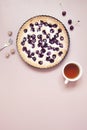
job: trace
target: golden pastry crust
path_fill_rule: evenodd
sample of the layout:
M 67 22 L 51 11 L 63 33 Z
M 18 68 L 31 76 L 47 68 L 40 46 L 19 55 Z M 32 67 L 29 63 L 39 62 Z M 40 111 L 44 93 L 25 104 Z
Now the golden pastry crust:
M 58 64 L 63 60 L 67 53 L 69 48 L 69 36 L 67 31 L 65 27 L 60 21 L 55 18 L 54 17 L 41 15 L 42 16 L 37 16 L 32 18 L 28 20 L 23 24 L 19 30 L 16 41 L 18 51 L 23 60 L 30 65 L 31 65 L 38 68 L 49 68 L 54 66 Z M 27 35 L 33 36 L 31 35 L 35 35 L 36 38 L 34 39 L 37 40 L 33 43 L 34 45 L 34 49 L 31 44 L 31 43 L 28 42 L 28 39 L 26 40 L 24 45 L 21 44 L 23 41 L 24 36 L 26 38 L 29 36 Z M 45 39 L 47 40 L 47 47 L 38 47 L 38 43 L 39 39 L 38 38 L 37 39 L 38 35 L 42 35 L 42 40 Z M 43 48 L 45 49 L 45 52 L 42 53 L 43 56 L 41 57 L 37 56 L 39 55 L 35 53 L 38 49 L 40 53 Z M 34 53 L 35 54 L 31 57 L 28 57 L 28 51 L 30 51 Z M 33 32 L 31 29 L 30 24 L 32 25 L 32 23 L 35 30 Z M 56 40 L 54 43 L 50 43 L 50 39 L 52 41 L 51 39 Z M 25 46 L 27 48 L 27 52 L 22 50 Z M 46 31 L 46 35 L 42 33 L 44 29 Z M 51 51 L 49 52 L 51 52 L 50 56 L 47 55 L 47 52 Z M 57 30 L 63 30 L 60 33 L 56 33 L 59 31 Z M 59 35 L 54 39 L 52 38 L 54 38 L 56 34 Z M 55 56 L 56 54 L 56 58 L 52 58 L 54 54 Z M 48 39 L 47 36 L 49 33 L 50 37 Z M 50 31 L 52 28 L 54 32 L 50 32 Z M 47 60 L 47 57 L 50 57 L 50 60 Z M 27 29 L 27 31 L 25 34 L 24 30 Z M 35 60 L 32 59 L 32 57 L 35 57 Z M 40 29 L 38 32 L 38 28 L 40 27 Z M 41 26 L 41 21 L 43 22 Z M 40 25 L 35 25 L 37 23 Z M 52 49 L 47 49 L 50 47 Z M 41 64 L 39 63 L 41 60 Z M 57 49 L 57 50 L 55 49 L 56 47 Z M 57 44 L 56 42 L 57 41 Z

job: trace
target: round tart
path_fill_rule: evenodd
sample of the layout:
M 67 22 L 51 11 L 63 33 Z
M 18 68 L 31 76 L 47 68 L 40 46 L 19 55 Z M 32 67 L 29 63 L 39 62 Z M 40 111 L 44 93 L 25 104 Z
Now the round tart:
M 41 15 L 42 16 L 37 16 L 32 18 L 28 20 L 23 24 L 19 30 L 17 37 L 17 41 L 16 39 L 17 44 L 17 48 L 20 55 L 25 62 L 35 67 L 40 68 L 49 68 L 55 66 L 55 65 L 60 63 L 64 58 L 68 51 L 69 47 L 69 36 L 67 31 L 65 27 L 60 21 L 53 17 L 49 16 Z

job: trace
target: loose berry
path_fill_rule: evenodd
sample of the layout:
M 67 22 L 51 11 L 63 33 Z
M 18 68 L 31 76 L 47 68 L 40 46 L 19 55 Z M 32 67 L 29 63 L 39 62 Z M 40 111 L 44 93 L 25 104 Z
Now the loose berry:
M 74 30 L 74 26 L 72 24 L 70 27 L 71 32 L 72 31 Z
M 65 16 L 66 16 L 66 11 L 62 11 L 62 15 Z
M 69 26 L 70 25 L 72 24 L 72 20 L 70 18 L 68 21 Z

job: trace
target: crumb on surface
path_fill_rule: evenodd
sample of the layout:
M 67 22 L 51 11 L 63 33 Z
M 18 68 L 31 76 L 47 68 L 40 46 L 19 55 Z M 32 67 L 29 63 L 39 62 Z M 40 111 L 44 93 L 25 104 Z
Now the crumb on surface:
M 11 54 L 15 54 L 15 49 L 11 49 L 10 52 Z
M 7 52 L 5 55 L 6 58 L 9 58 L 10 56 L 9 52 L 8 54 Z
M 8 36 L 12 36 L 13 32 L 12 34 L 12 31 L 8 31 Z

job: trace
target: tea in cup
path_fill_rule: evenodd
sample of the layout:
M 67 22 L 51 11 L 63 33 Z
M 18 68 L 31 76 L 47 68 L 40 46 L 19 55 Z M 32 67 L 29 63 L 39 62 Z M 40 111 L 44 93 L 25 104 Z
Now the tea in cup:
M 74 62 L 68 62 L 68 63 L 64 65 L 62 72 L 63 76 L 65 79 L 65 83 L 66 85 L 69 81 L 74 82 L 72 81 L 77 81 L 79 78 L 80 80 L 80 78 L 82 75 L 82 68 L 80 64 L 76 62 L 72 61 Z

